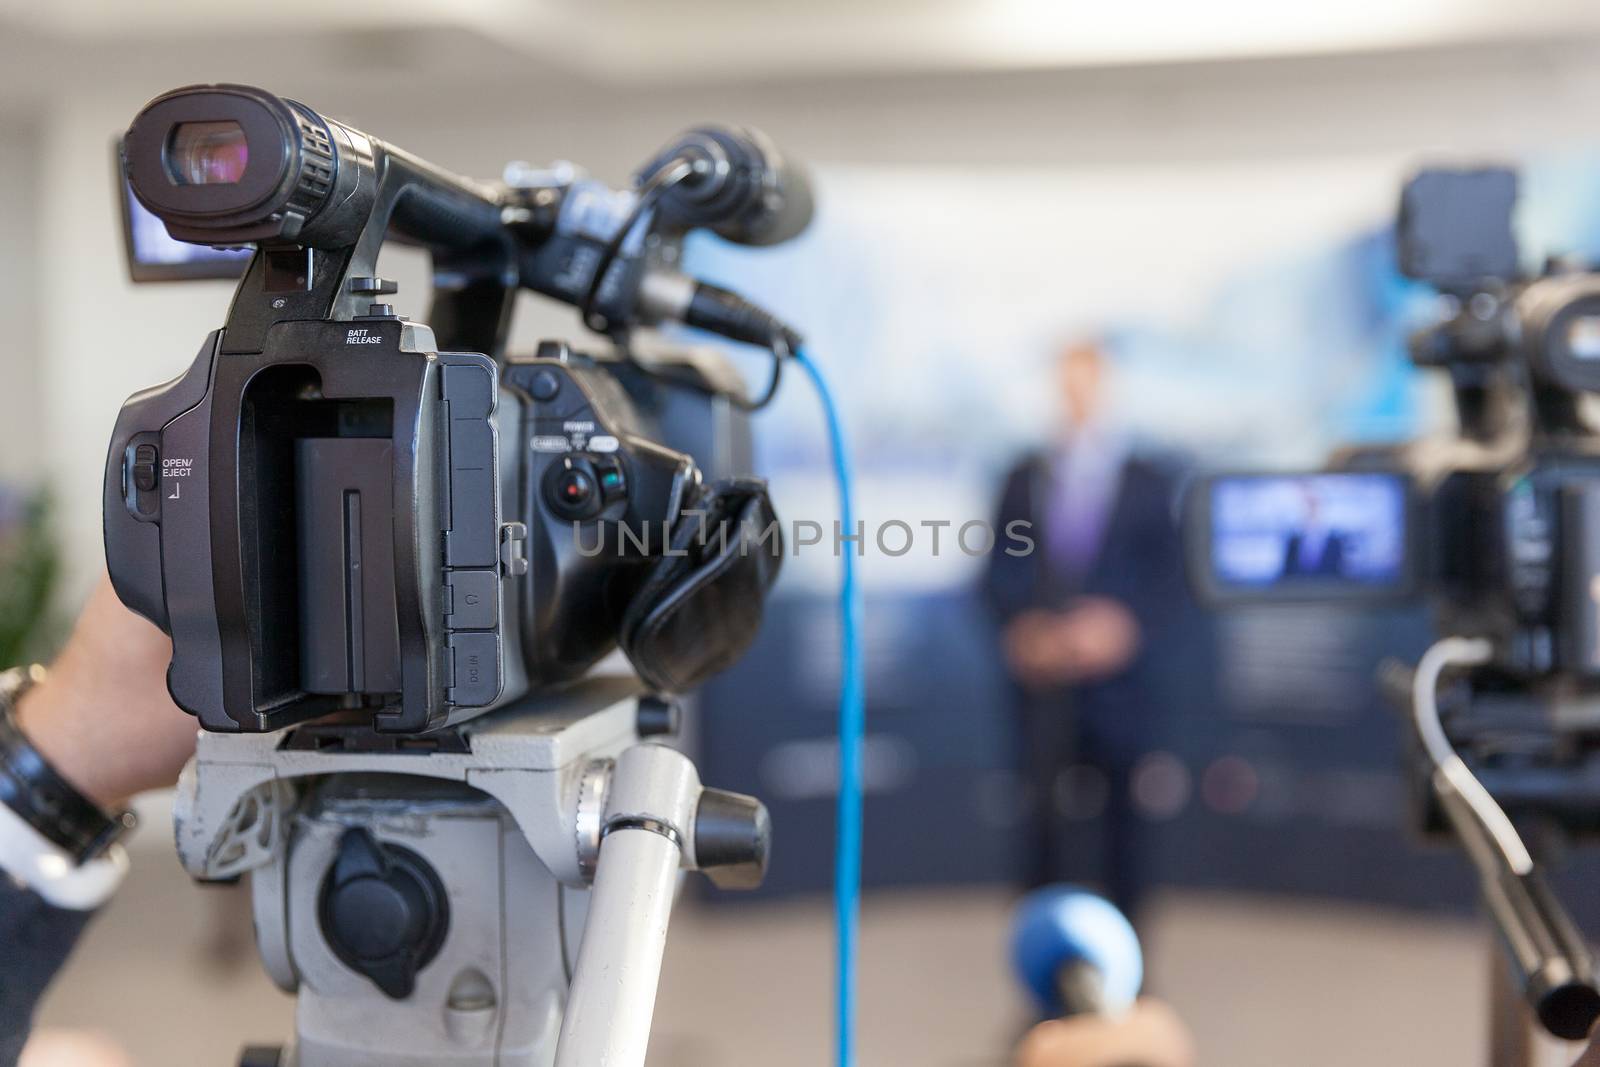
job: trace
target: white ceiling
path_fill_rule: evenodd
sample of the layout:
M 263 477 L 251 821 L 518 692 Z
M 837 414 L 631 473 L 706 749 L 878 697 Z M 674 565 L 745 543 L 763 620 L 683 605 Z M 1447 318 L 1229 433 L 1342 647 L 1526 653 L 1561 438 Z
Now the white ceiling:
M 106 81 L 174 59 L 202 56 L 227 69 L 268 70 L 272 62 L 323 66 L 330 77 L 360 66 L 377 75 L 415 71 L 414 62 L 476 80 L 542 81 L 565 78 L 598 85 L 729 83 L 845 76 L 1110 67 L 1565 41 L 1600 34 L 1600 4 L 1592 0 L 1354 0 L 1333 4 L 1296 0 L 816 0 L 780 4 L 769 0 L 387 0 L 137 0 L 0 0 L 0 93 L 11 101 L 47 90 L 64 79 Z

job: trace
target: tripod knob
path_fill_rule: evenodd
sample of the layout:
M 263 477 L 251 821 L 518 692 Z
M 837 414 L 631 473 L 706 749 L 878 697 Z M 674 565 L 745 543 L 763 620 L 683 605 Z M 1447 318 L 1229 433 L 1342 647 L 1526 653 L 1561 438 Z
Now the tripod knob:
M 366 829 L 352 828 L 340 838 L 339 853 L 322 883 L 318 913 L 323 935 L 337 956 L 348 966 L 372 980 L 383 993 L 396 1000 L 408 997 L 413 990 L 416 973 L 438 953 L 448 927 L 448 904 L 445 889 L 429 864 L 414 852 L 397 845 L 379 842 Z
M 763 882 L 770 856 L 771 838 L 770 816 L 764 805 L 755 797 L 706 787 L 701 793 L 696 812 L 694 839 L 696 864 L 721 889 L 755 889 Z

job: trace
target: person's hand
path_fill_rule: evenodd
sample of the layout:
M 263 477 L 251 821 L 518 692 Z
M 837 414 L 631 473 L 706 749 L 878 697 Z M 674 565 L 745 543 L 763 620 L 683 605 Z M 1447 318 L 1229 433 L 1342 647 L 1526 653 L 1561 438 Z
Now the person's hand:
M 108 1039 L 90 1032 L 65 1030 L 41 1030 L 32 1034 L 22 1052 L 17 1067 L 132 1067 L 132 1061 L 125 1051 Z
M 1015 1067 L 1121 1067 L 1132 1063 L 1145 1067 L 1193 1067 L 1195 1060 L 1193 1041 L 1182 1021 L 1168 1005 L 1148 998 L 1140 1000 L 1127 1015 L 1116 1020 L 1092 1015 L 1045 1021 L 1032 1029 L 1018 1046 Z
M 1137 653 L 1141 635 L 1138 623 L 1129 609 L 1121 602 L 1106 597 L 1086 597 L 1075 602 L 1065 616 L 1061 638 L 1065 659 L 1070 665 L 1074 681 L 1094 681 L 1113 676 L 1127 667 Z
M 1036 688 L 1098 680 L 1112 676 L 1126 668 L 1138 651 L 1141 636 L 1137 621 L 1124 604 L 1106 597 L 1084 597 L 1062 612 L 1031 611 L 1021 614 L 1009 624 L 1003 636 L 1004 653 L 1011 670 L 1023 684 Z
M 76 624 L 67 645 L 51 667 L 47 678 L 24 694 L 15 713 L 22 732 L 62 776 L 103 808 L 114 809 L 138 792 L 172 785 L 196 746 L 197 722 L 172 702 L 164 679 L 171 654 L 171 640 L 151 623 L 129 611 L 117 598 L 108 579 L 103 576 Z
M 1007 663 L 1015 677 L 1027 687 L 1042 687 L 1054 681 L 1057 673 L 1059 657 L 1056 650 L 1056 633 L 1060 616 L 1055 613 L 1039 610 L 1031 610 L 1018 615 L 1007 625 L 1002 636 L 1002 646 Z

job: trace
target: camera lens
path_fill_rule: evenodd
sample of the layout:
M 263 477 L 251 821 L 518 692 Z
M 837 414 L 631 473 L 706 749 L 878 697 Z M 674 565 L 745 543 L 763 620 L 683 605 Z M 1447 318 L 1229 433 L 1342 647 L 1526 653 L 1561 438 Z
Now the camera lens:
M 178 185 L 238 184 L 249 163 L 249 144 L 242 127 L 236 121 L 214 121 L 210 122 L 182 122 L 173 127 L 165 155 L 166 169 L 172 181 Z

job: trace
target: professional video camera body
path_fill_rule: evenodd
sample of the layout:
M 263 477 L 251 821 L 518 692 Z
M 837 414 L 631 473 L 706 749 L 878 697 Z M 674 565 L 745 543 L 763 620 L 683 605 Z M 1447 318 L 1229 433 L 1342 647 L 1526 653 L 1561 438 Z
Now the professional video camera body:
M 383 1064 L 642 1064 L 677 871 L 699 868 L 730 887 L 759 883 L 769 846 L 766 813 L 755 799 L 703 788 L 683 754 L 639 739 L 673 731 L 679 694 L 734 661 L 752 640 L 782 552 L 764 482 L 750 476 L 749 399 L 713 367 L 680 358 L 642 364 L 626 343 L 631 327 L 672 319 L 771 349 L 776 372 L 799 338 L 769 313 L 677 269 L 683 235 L 698 227 L 753 245 L 787 240 L 810 219 L 805 177 L 755 131 L 705 127 L 686 132 L 644 167 L 637 190 L 614 192 L 565 168 L 516 184 L 485 184 L 454 176 L 304 106 L 246 86 L 176 89 L 147 104 L 125 135 L 121 159 L 134 197 L 180 241 L 255 248 L 224 327 L 207 337 L 188 373 L 129 399 L 114 430 L 105 483 L 106 548 L 112 580 L 123 601 L 172 635 L 169 690 L 207 731 L 178 791 L 178 843 L 187 870 L 210 881 L 251 873 L 258 944 L 273 979 L 299 997 L 295 1045 L 247 1051 L 244 1062 L 294 1067 Z M 506 355 L 511 306 L 520 287 L 568 301 L 619 344 L 609 359 L 546 341 L 530 359 Z M 435 291 L 429 326 L 396 315 L 375 267 L 386 238 L 421 245 L 433 254 Z M 626 654 L 638 677 L 585 677 L 614 648 Z
M 1512 225 L 1518 178 L 1510 169 L 1420 171 L 1403 188 L 1397 236 L 1401 269 L 1438 290 L 1446 313 L 1410 339 L 1412 361 L 1450 375 L 1459 427 L 1456 437 L 1391 448 L 1350 449 L 1332 469 L 1318 473 L 1221 474 L 1196 485 L 1189 510 L 1190 571 L 1212 603 L 1295 601 L 1362 603 L 1426 596 L 1442 638 L 1413 669 L 1391 662 L 1382 670 L 1386 689 L 1416 722 L 1418 793 L 1424 828 L 1457 836 L 1478 868 L 1484 897 L 1510 956 L 1521 995 L 1550 1034 L 1570 1040 L 1585 1037 L 1600 1013 L 1590 950 L 1542 877 L 1510 816 L 1577 835 L 1600 827 L 1600 436 L 1585 410 L 1591 393 L 1600 392 L 1600 275 L 1554 261 L 1536 278 L 1523 275 Z M 1495 1064 L 1524 1063 L 1528 1053 L 1498 1031 Z M 1439 697 L 1440 675 L 1461 667 L 1458 682 Z

